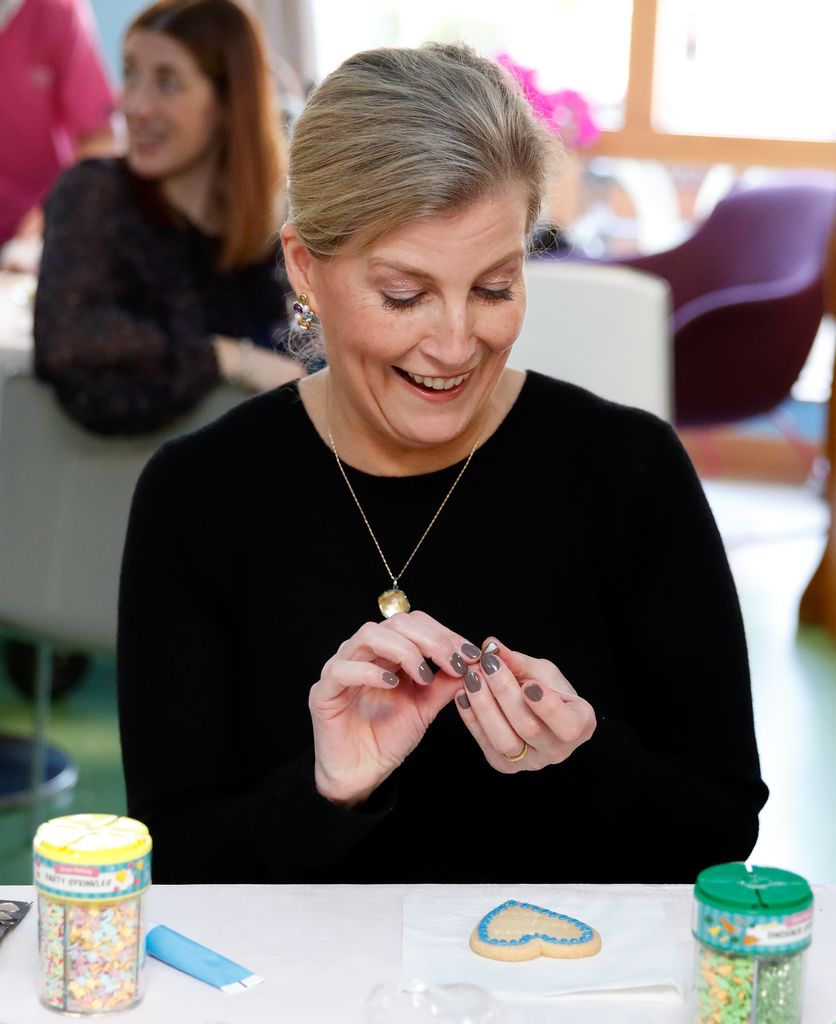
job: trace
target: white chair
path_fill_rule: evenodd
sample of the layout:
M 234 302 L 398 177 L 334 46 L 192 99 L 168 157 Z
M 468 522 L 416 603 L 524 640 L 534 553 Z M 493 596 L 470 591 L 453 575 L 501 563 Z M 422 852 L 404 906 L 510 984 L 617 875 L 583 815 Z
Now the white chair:
M 134 438 L 101 437 L 84 431 L 61 412 L 50 388 L 26 373 L 0 376 L 0 623 L 7 634 L 37 643 L 35 724 L 29 790 L 7 793 L 0 806 L 34 802 L 74 783 L 75 769 L 53 756 L 47 773 L 46 729 L 49 709 L 53 648 L 109 653 L 115 651 L 119 573 L 130 504 L 138 476 L 148 459 L 166 439 L 204 425 L 242 400 L 244 393 L 226 385 L 218 388 L 195 410 L 164 430 Z M 19 768 L 21 739 L 6 738 L 12 769 Z
M 521 369 L 531 369 L 577 384 L 608 399 L 647 410 L 671 422 L 673 417 L 672 350 L 669 289 L 663 279 L 627 268 L 547 258 L 529 260 L 525 269 L 528 303 L 523 329 L 512 350 L 508 365 Z

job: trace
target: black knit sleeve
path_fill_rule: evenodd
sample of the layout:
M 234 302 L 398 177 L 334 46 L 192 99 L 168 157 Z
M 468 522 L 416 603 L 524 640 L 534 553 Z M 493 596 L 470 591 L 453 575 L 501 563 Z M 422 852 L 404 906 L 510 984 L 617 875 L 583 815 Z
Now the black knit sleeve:
M 612 476 L 612 507 L 606 512 L 612 528 L 601 536 L 602 578 L 609 578 L 607 628 L 617 660 L 618 686 L 613 698 L 596 708 L 599 726 L 590 742 L 573 754 L 571 768 L 595 804 L 595 816 L 605 834 L 622 835 L 634 851 L 626 858 L 641 865 L 630 880 L 689 881 L 708 864 L 748 858 L 758 835 L 758 814 L 767 797 L 757 754 L 745 635 L 735 587 L 718 530 L 696 474 L 672 428 L 643 414 L 636 432 L 622 435 L 631 450 L 621 452 L 620 464 L 597 467 Z M 617 855 L 613 860 L 610 880 L 621 880 Z
M 153 248 L 153 234 L 145 236 L 119 161 L 88 160 L 62 174 L 46 205 L 43 255 L 36 299 L 34 326 L 36 373 L 54 386 L 59 401 L 70 416 L 87 428 L 104 434 L 132 434 L 156 429 L 196 404 L 219 380 L 218 366 L 200 307 L 188 294 L 167 295 L 143 269 L 164 257 Z
M 147 823 L 154 842 L 154 879 L 158 882 L 285 882 L 305 879 L 319 866 L 335 863 L 362 841 L 392 808 L 396 785 L 388 779 L 363 809 L 347 811 L 322 798 L 315 788 L 313 747 L 305 741 L 284 756 L 277 751 L 273 769 L 256 780 L 246 776 L 248 730 L 232 726 L 248 681 L 241 677 L 236 648 L 236 557 L 220 513 L 212 517 L 215 546 L 210 563 L 204 542 L 195 545 L 185 504 L 193 511 L 202 502 L 202 488 L 187 485 L 194 480 L 189 451 L 176 442 L 161 449 L 142 473 L 133 501 L 121 573 L 117 662 L 120 730 L 129 814 Z

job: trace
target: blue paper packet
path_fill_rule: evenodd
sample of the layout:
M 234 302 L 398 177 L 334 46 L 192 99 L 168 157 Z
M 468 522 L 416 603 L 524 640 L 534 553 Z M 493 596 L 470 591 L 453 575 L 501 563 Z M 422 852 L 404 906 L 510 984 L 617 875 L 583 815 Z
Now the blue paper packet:
M 228 994 L 240 992 L 259 984 L 265 980 L 248 969 L 164 925 L 152 925 L 147 933 L 146 950 L 149 955 L 185 973 L 217 988 Z

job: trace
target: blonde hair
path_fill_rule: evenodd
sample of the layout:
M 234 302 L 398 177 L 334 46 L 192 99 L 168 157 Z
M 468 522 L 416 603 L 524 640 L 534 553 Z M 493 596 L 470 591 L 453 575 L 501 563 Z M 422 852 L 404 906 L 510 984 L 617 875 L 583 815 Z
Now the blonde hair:
M 535 117 L 515 80 L 494 61 L 481 57 L 467 45 L 430 43 L 418 48 L 383 48 L 357 53 L 324 79 L 310 97 L 294 125 L 290 146 L 288 180 L 289 221 L 310 253 L 324 261 L 338 252 L 357 251 L 390 231 L 418 218 L 451 213 L 497 192 L 518 179 L 528 190 L 527 229 L 531 231 L 539 214 L 543 193 L 557 149 L 554 137 Z

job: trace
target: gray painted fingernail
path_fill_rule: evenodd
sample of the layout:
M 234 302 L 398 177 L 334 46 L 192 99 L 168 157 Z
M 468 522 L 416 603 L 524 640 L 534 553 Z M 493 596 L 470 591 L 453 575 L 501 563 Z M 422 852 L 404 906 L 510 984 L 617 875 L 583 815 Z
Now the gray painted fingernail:
M 396 686 L 399 682 L 398 676 L 393 673 L 386 671 L 382 672 L 382 678 L 385 683 L 391 686 Z
M 424 683 L 431 683 L 435 677 L 432 669 L 428 663 L 424 660 L 418 665 L 418 672 L 421 679 Z
M 542 689 L 537 683 L 532 683 L 524 688 L 524 692 L 530 700 L 536 702 L 542 699 L 543 693 Z
M 499 651 L 499 645 L 491 640 L 485 645 L 483 649 L 482 654 L 486 655 L 490 655 L 495 654 Z
M 457 698 L 457 701 L 461 708 L 466 710 L 466 709 L 470 708 L 470 701 L 465 693 L 460 693 Z
M 471 660 L 475 660 L 479 658 L 481 653 L 480 649 L 474 645 L 466 642 L 461 645 L 461 650 L 464 655 Z
M 450 663 L 455 672 L 461 675 L 465 674 L 467 670 L 467 666 L 460 654 L 456 650 L 450 658 Z
M 473 671 L 468 671 L 464 677 L 464 681 L 467 688 L 471 693 L 477 692 L 481 687 L 481 680 L 477 673 Z
M 492 654 L 483 654 L 481 658 L 481 665 L 486 674 L 490 675 L 497 671 L 500 667 L 500 661 Z

